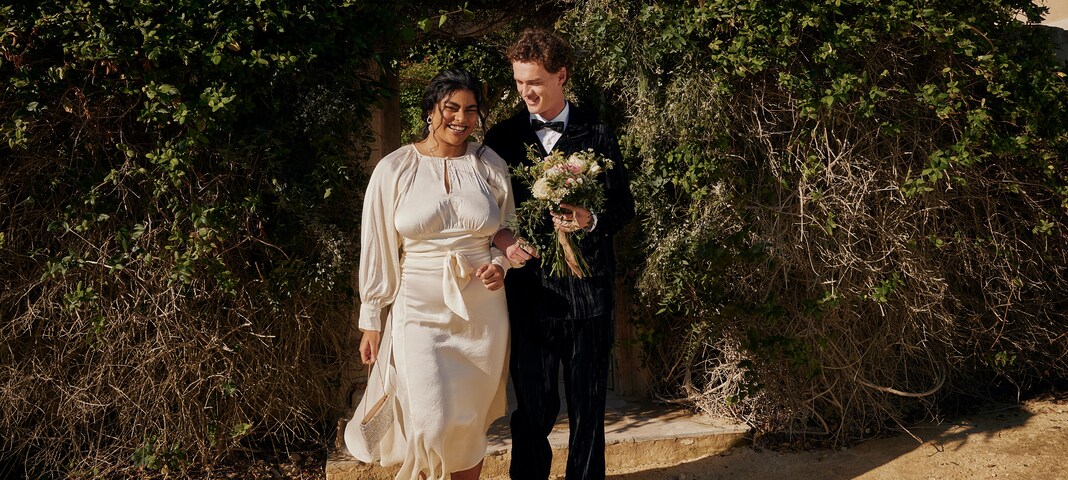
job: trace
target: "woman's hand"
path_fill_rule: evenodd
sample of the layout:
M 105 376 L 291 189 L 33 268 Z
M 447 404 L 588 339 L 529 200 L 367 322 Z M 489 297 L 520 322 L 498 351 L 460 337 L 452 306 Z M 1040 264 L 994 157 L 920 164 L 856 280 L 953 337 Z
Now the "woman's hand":
M 520 267 L 532 258 L 538 258 L 539 256 L 535 248 L 521 237 L 516 237 L 509 229 L 501 229 L 495 236 L 492 243 L 505 254 L 514 267 Z
M 363 332 L 359 348 L 362 363 L 368 365 L 376 363 L 381 339 L 381 332 L 368 330 Z
M 475 275 L 481 279 L 484 285 L 488 290 L 493 291 L 497 290 L 503 287 L 504 275 L 503 267 L 495 264 L 489 263 L 481 266 L 476 270 Z
M 533 258 L 538 258 L 539 256 L 536 250 L 522 238 L 517 238 L 515 242 L 504 250 L 506 257 L 515 265 L 522 266 L 528 261 Z

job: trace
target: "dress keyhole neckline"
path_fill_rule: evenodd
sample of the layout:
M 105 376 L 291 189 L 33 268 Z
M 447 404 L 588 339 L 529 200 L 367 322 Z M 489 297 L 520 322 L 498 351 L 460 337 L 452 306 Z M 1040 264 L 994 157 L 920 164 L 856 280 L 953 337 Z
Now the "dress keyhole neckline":
M 447 195 L 451 194 L 451 185 L 449 163 L 450 157 L 442 157 L 444 176 L 444 184 L 445 194 Z

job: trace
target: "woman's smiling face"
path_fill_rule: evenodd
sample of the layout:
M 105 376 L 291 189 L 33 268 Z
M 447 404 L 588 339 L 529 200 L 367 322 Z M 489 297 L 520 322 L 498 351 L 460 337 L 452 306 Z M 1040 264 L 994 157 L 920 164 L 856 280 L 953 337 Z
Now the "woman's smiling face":
M 431 112 L 431 123 L 430 127 L 431 135 L 436 144 L 445 151 L 444 153 L 449 156 L 458 156 L 466 152 L 466 141 L 478 123 L 479 115 L 478 105 L 474 93 L 465 89 L 454 91 L 444 97 Z

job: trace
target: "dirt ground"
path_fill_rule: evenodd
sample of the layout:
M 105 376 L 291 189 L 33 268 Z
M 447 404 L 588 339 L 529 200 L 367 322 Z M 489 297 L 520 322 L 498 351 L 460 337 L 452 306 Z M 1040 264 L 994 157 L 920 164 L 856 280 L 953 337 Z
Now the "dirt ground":
M 1019 405 L 991 406 L 978 412 L 936 424 L 923 424 L 909 429 L 922 443 L 906 434 L 872 440 L 847 449 L 788 453 L 750 447 L 740 447 L 724 454 L 681 465 L 610 477 L 619 480 L 803 479 L 835 480 L 840 479 L 921 479 L 954 480 L 991 478 L 1012 479 L 1068 480 L 1068 397 L 1060 397 L 1029 401 Z
M 680 465 L 654 468 L 631 474 L 608 476 L 614 480 L 809 480 L 863 479 L 868 480 L 920 480 L 1009 479 L 1068 480 L 1068 391 L 1054 396 L 1013 405 L 990 406 L 978 409 L 977 413 L 948 419 L 940 424 L 929 423 L 911 427 L 910 431 L 921 439 L 922 443 L 907 434 L 871 440 L 847 449 L 786 452 L 745 446 L 736 448 L 727 453 Z M 298 461 L 261 462 L 254 468 L 240 469 L 245 475 L 212 475 L 213 478 L 285 479 L 324 480 L 323 459 L 306 458 Z

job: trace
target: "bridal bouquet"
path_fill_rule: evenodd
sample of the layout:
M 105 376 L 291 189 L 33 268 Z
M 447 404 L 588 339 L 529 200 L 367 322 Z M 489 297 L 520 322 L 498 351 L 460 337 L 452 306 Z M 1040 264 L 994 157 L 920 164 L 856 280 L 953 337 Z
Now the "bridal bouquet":
M 516 235 L 524 238 L 537 249 L 548 266 L 551 275 L 559 277 L 569 274 L 582 278 L 588 275 L 588 267 L 577 246 L 586 232 L 580 231 L 568 233 L 557 230 L 545 231 L 544 225 L 551 222 L 548 218 L 549 212 L 564 213 L 558 205 L 565 203 L 581 206 L 592 211 L 599 211 L 605 202 L 604 186 L 596 177 L 613 166 L 612 161 L 589 150 L 565 155 L 557 151 L 541 159 L 532 148 L 527 154 L 534 164 L 515 167 L 512 173 L 531 189 L 532 197 L 517 206 L 516 215 L 510 225 Z

